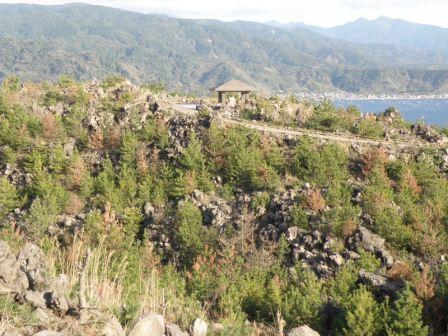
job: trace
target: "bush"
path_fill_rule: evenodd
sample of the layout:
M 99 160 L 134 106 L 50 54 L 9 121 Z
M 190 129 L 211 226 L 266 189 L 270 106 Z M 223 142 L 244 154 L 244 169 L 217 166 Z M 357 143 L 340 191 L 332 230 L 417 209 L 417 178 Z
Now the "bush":
M 3 221 L 4 217 L 9 213 L 16 208 L 20 208 L 21 204 L 19 194 L 15 186 L 10 183 L 6 177 L 2 176 L 0 179 L 0 222 Z

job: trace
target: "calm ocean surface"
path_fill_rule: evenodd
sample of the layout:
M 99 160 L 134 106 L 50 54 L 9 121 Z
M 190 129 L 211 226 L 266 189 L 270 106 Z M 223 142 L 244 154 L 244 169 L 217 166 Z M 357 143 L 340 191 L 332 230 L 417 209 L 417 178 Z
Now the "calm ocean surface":
M 382 112 L 386 109 L 391 106 L 398 108 L 405 119 L 411 122 L 423 120 L 425 123 L 440 126 L 448 126 L 448 99 L 415 99 L 393 100 L 383 100 L 377 99 L 375 100 L 333 100 L 334 104 L 339 107 L 347 107 L 351 105 L 357 106 L 363 113 L 377 113 Z

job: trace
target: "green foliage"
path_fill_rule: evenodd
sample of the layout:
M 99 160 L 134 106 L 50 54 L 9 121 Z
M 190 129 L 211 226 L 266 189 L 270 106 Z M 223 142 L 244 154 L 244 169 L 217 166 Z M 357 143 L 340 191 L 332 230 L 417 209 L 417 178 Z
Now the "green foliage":
M 257 194 L 251 199 L 251 205 L 250 203 L 251 208 L 255 210 L 259 208 L 260 207 L 266 208 L 268 205 L 270 201 L 270 197 L 268 193 L 266 192 L 262 192 Z
M 121 83 L 124 82 L 125 79 L 123 77 L 116 75 L 111 75 L 103 80 L 101 83 L 101 87 L 105 90 L 112 88 Z
M 179 255 L 184 264 L 191 267 L 198 255 L 204 251 L 205 242 L 204 237 L 206 230 L 202 225 L 202 215 L 199 209 L 192 203 L 187 201 L 180 205 L 176 217 L 177 228 L 176 239 L 179 246 Z
M 20 87 L 20 81 L 18 77 L 16 76 L 9 76 L 3 80 L 3 86 L 6 90 L 10 91 L 15 92 L 19 91 Z
M 318 149 L 310 140 L 304 137 L 294 150 L 294 155 L 291 168 L 295 175 L 302 180 L 316 185 L 321 187 L 328 186 L 336 199 L 341 199 L 340 191 L 341 193 L 342 183 L 346 183 L 348 175 L 347 167 L 348 163 L 348 158 L 346 153 L 339 145 L 333 144 L 327 144 Z
M 370 292 L 362 285 L 360 288 L 354 291 L 349 300 L 349 302 L 346 308 L 344 327 L 342 329 L 342 335 L 347 335 L 371 336 L 375 335 L 379 320 L 378 311 L 378 305 Z
M 423 324 L 422 317 L 422 311 L 423 309 L 421 304 L 417 299 L 408 284 L 403 290 L 398 293 L 398 297 L 393 303 L 391 311 L 389 313 L 389 317 L 387 325 L 387 336 L 428 336 L 428 328 Z
M 297 226 L 303 229 L 308 229 L 308 217 L 305 211 L 301 206 L 296 204 L 290 209 L 291 222 L 291 226 Z
M 384 131 L 382 126 L 381 123 L 377 122 L 376 120 L 362 119 L 355 127 L 354 132 L 359 135 L 363 137 L 376 138 L 383 138 L 384 136 Z
M 264 190 L 275 189 L 279 182 L 279 177 L 277 171 L 266 161 L 270 151 L 266 155 L 259 149 L 260 139 L 255 133 L 240 129 L 231 129 L 224 131 L 212 128 L 210 132 L 210 149 L 215 157 L 215 166 L 226 176 L 228 180 L 245 187 L 256 190 Z
M 297 326 L 307 324 L 317 329 L 319 326 L 319 318 L 324 300 L 322 293 L 322 284 L 312 272 L 306 269 L 301 270 L 298 265 L 295 269 L 295 274 L 292 274 L 281 297 L 281 302 L 279 302 L 281 311 L 288 326 Z
M 21 202 L 19 194 L 15 186 L 10 183 L 6 177 L 2 176 L 0 179 L 0 221 L 2 221 L 7 214 L 11 211 L 21 206 Z

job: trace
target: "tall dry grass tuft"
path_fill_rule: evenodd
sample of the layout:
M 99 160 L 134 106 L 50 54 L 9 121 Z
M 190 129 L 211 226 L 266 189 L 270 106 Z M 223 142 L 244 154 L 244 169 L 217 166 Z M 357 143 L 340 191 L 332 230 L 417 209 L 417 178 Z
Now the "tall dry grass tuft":
M 151 311 L 162 314 L 167 321 L 178 323 L 185 328 L 196 317 L 204 317 L 199 304 L 195 301 L 185 296 L 185 292 L 179 289 L 179 283 L 182 284 L 179 278 L 167 276 L 163 277 L 158 268 L 154 265 L 150 269 L 146 267 L 138 267 L 131 270 L 132 264 L 128 262 L 133 256 L 121 253 L 118 257 L 114 251 L 108 250 L 106 240 L 110 237 L 103 237 L 98 245 L 91 249 L 89 266 L 85 276 L 85 294 L 88 310 L 92 310 L 107 314 L 115 314 L 121 311 L 129 304 L 130 298 L 132 298 L 134 318 Z M 73 244 L 65 249 L 61 249 L 55 240 L 47 254 L 51 272 L 54 276 L 63 272 L 69 278 L 68 293 L 77 294 L 79 290 L 80 272 L 89 246 L 79 237 L 75 237 Z M 133 276 L 131 283 L 129 279 L 129 271 Z

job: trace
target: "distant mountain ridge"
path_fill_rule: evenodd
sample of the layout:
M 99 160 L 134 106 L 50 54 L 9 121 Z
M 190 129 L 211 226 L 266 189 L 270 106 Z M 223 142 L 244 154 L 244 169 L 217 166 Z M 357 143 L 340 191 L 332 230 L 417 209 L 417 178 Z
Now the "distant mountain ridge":
M 298 27 L 308 29 L 331 38 L 335 38 L 354 43 L 381 44 L 393 45 L 399 47 L 411 48 L 432 53 L 439 53 L 444 55 L 448 55 L 448 28 L 444 28 L 431 25 L 414 23 L 401 19 L 394 19 L 383 16 L 373 20 L 361 18 L 352 22 L 330 28 L 319 27 L 302 23 L 292 23 L 284 24 L 277 22 L 268 22 L 273 26 L 280 28 L 292 29 Z
M 205 92 L 209 88 L 233 77 L 250 83 L 265 91 L 336 91 L 382 93 L 441 93 L 448 92 L 448 55 L 403 47 L 345 42 L 302 27 L 278 28 L 265 24 L 244 21 L 224 22 L 213 20 L 193 20 L 174 18 L 161 15 L 149 15 L 104 7 L 80 4 L 73 4 L 57 6 L 12 5 L 2 4 L 0 8 L 0 80 L 10 74 L 16 74 L 26 80 L 54 80 L 64 73 L 81 80 L 104 77 L 110 74 L 120 74 L 138 83 L 161 82 L 173 90 Z

